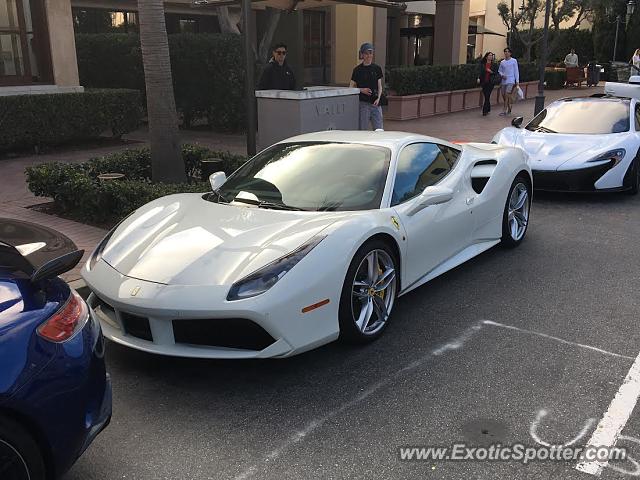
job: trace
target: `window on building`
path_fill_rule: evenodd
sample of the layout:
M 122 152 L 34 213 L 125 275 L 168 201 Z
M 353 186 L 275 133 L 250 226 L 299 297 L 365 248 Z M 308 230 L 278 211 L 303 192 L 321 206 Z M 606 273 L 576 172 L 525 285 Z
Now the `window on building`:
M 327 41 L 328 17 L 324 10 L 310 10 L 303 10 L 303 52 L 305 73 L 304 80 L 306 84 L 318 85 L 327 84 L 329 80 L 330 76 L 329 68 L 330 48 Z
M 18 85 L 36 82 L 50 81 L 50 60 L 48 52 L 48 35 L 42 0 L 0 0 L 0 85 Z

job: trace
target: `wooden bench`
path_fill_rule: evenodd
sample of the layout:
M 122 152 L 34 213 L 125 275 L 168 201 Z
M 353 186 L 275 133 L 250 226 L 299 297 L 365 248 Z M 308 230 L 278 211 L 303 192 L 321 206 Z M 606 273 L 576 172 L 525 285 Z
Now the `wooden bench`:
M 573 85 L 579 88 L 581 87 L 581 83 L 586 82 L 585 74 L 584 73 L 584 69 L 580 67 L 574 67 L 570 68 L 566 68 L 566 86 Z

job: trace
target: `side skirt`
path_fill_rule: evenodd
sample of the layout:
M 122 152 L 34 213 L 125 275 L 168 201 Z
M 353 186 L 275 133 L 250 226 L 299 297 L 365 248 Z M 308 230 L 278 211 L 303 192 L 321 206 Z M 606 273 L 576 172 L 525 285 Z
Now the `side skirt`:
M 499 239 L 497 240 L 493 240 L 485 241 L 471 245 L 439 265 L 400 292 L 397 296 L 401 296 L 426 283 L 436 277 L 460 265 L 470 259 L 480 254 L 501 242 Z

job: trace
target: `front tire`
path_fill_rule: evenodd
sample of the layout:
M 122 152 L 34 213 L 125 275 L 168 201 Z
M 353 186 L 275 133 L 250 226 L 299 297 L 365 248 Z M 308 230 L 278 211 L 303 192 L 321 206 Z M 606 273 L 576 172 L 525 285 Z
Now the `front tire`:
M 627 192 L 631 195 L 637 195 L 640 190 L 640 167 L 638 157 L 635 158 L 632 165 L 630 168 L 631 184 L 630 188 Z
M 523 240 L 526 234 L 528 228 L 531 198 L 531 185 L 527 178 L 522 175 L 518 175 L 513 182 L 508 194 L 503 214 L 502 231 L 502 236 L 501 241 L 503 246 L 510 248 L 518 246 Z
M 47 477 L 44 462 L 39 448 L 36 442 L 27 431 L 14 421 L 0 417 L 0 477 L 4 480 L 43 480 Z
M 356 252 L 347 272 L 342 290 L 339 309 L 340 339 L 355 343 L 368 343 L 380 337 L 387 325 L 395 300 L 398 284 L 398 262 L 392 249 L 384 242 L 380 240 L 373 240 L 366 243 Z

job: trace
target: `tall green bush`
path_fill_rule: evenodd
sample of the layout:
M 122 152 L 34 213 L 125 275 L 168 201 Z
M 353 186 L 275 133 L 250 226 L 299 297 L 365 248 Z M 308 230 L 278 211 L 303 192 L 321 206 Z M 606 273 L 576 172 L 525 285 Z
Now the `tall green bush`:
M 0 96 L 0 151 L 5 151 L 61 144 L 67 142 L 97 137 L 108 130 L 116 137 L 136 129 L 140 123 L 142 114 L 140 93 L 135 90 L 113 89 L 115 90 L 88 90 L 82 93 Z
M 205 118 L 213 129 L 226 131 L 239 131 L 245 127 L 243 50 L 241 37 L 237 35 L 221 34 L 185 34 L 168 35 L 176 106 L 188 127 L 195 118 Z M 90 87 L 120 88 L 124 87 L 139 89 L 144 95 L 145 85 L 138 34 L 126 34 L 113 33 L 109 34 L 76 34 L 76 46 L 81 84 Z

